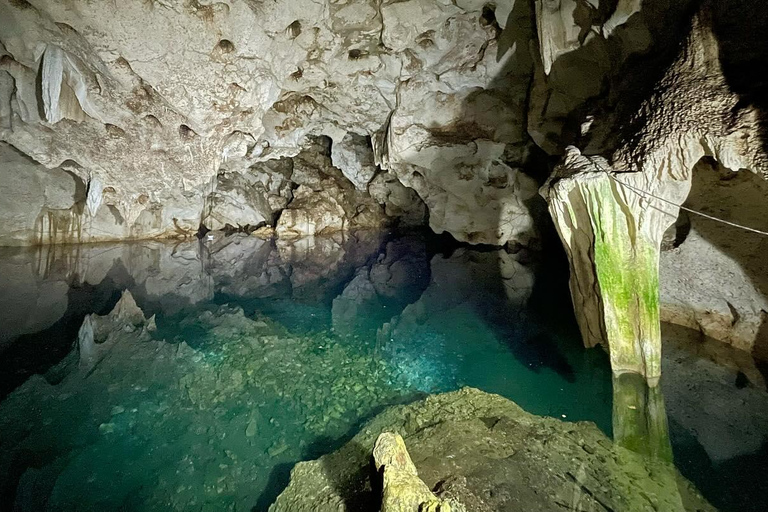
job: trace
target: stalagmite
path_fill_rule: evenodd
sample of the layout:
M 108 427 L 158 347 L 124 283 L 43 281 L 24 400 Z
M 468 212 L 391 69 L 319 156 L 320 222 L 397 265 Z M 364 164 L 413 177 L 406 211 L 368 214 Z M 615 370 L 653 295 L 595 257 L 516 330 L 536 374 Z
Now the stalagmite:
M 375 444 L 373 455 L 376 467 L 383 477 L 382 512 L 415 512 L 424 510 L 450 512 L 451 506 L 439 500 L 432 494 L 427 486 L 419 477 L 416 469 L 408 453 L 401 435 L 385 432 L 380 435 Z

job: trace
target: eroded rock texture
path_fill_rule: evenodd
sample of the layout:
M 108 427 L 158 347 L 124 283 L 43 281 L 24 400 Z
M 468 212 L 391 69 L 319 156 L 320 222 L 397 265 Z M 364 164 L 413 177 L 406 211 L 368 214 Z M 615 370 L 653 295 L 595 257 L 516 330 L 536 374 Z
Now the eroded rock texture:
M 614 371 L 642 373 L 652 380 L 660 376 L 660 349 L 658 278 L 659 252 L 663 234 L 676 218 L 681 204 L 690 190 L 693 167 L 705 156 L 714 158 L 724 166 L 735 171 L 746 169 L 764 173 L 768 167 L 762 142 L 758 107 L 742 100 L 726 78 L 724 48 L 716 35 L 716 29 L 733 17 L 724 7 L 706 2 L 693 19 L 692 26 L 677 55 L 635 108 L 630 101 L 617 105 L 612 116 L 604 116 L 595 127 L 584 126 L 585 147 L 611 155 L 610 160 L 582 155 L 576 148 L 569 148 L 563 161 L 543 191 L 549 200 L 550 210 L 571 261 L 571 290 L 585 342 L 590 345 L 607 341 Z
M 697 215 L 689 214 L 681 217 L 668 233 L 671 244 L 663 246 L 660 268 L 661 320 L 687 327 L 764 359 L 768 353 L 768 302 L 765 295 L 768 288 L 765 255 L 768 237 L 717 222 Z M 735 173 L 712 161 L 701 161 L 694 170 L 691 192 L 685 204 L 696 210 L 763 231 L 768 231 L 768 217 L 763 199 L 768 192 L 768 182 L 755 174 L 745 172 Z
M 766 171 L 765 83 L 758 72 L 766 65 L 766 7 L 755 0 L 741 3 L 683 0 L 553 0 L 480 2 L 475 0 L 291 1 L 230 0 L 215 2 L 182 0 L 108 3 L 0 0 L 0 172 L 6 192 L 0 200 L 0 245 L 20 245 L 190 236 L 201 229 L 271 233 L 287 239 L 359 228 L 423 225 L 468 243 L 536 245 L 537 188 L 546 172 L 543 156 L 566 157 L 545 192 L 573 264 L 572 289 L 586 344 L 612 343 L 613 368 L 659 376 L 658 244 L 689 190 L 693 166 L 706 155 L 732 170 Z M 706 297 L 665 317 L 715 333 L 700 317 L 701 305 L 717 301 L 718 316 L 727 301 Z M 762 307 L 755 301 L 739 310 L 751 318 L 749 333 L 762 324 Z M 739 334 L 734 345 L 755 346 Z
M 370 471 L 370 457 L 374 442 L 383 431 L 397 433 L 405 439 L 415 469 L 425 484 L 421 491 L 434 490 L 440 499 L 461 503 L 468 510 L 485 511 L 521 509 L 544 512 L 566 506 L 576 510 L 597 509 L 639 511 L 650 508 L 673 511 L 694 510 L 714 510 L 668 463 L 644 457 L 612 443 L 591 423 L 565 423 L 554 419 L 531 415 L 509 400 L 470 388 L 433 396 L 409 405 L 388 408 L 369 422 L 342 448 L 317 460 L 298 463 L 292 470 L 290 483 L 269 510 L 273 512 L 374 510 L 379 502 L 376 490 L 380 476 Z M 429 499 L 428 493 L 419 496 Z
M 0 138 L 40 164 L 27 170 L 38 181 L 55 169 L 67 171 L 82 192 L 69 204 L 8 205 L 9 215 L 35 217 L 72 208 L 71 219 L 56 218 L 54 226 L 24 220 L 22 229 L 3 236 L 3 243 L 28 244 L 58 240 L 89 241 L 190 235 L 200 229 L 252 229 L 266 224 L 293 236 L 383 223 L 375 217 L 395 217 L 411 225 L 425 222 L 427 206 L 431 228 L 474 243 L 530 243 L 536 236 L 528 205 L 537 185 L 522 172 L 530 145 L 524 122 L 532 63 L 527 45 L 534 35 L 527 2 L 384 1 L 316 2 L 308 0 L 199 2 L 186 0 L 110 3 L 2 0 L 0 14 Z M 320 134 L 332 138 L 333 183 L 303 183 L 278 163 L 295 158 Z

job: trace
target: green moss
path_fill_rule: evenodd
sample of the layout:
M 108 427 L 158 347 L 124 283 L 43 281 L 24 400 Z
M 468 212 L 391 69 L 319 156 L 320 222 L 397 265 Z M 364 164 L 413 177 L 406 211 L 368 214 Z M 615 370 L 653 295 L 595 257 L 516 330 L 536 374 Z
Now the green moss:
M 650 379 L 660 376 L 660 344 L 658 278 L 658 249 L 654 242 L 645 238 L 635 224 L 635 220 L 611 188 L 611 183 L 606 179 L 585 183 L 583 191 L 589 213 L 594 235 L 594 267 L 601 297 L 606 332 L 614 372 L 631 371 L 644 374 Z
M 619 445 L 638 453 L 669 462 L 673 460 L 671 444 L 663 396 L 659 385 L 650 387 L 642 376 L 635 374 L 624 374 L 613 378 L 613 412 L 612 419 L 614 440 Z

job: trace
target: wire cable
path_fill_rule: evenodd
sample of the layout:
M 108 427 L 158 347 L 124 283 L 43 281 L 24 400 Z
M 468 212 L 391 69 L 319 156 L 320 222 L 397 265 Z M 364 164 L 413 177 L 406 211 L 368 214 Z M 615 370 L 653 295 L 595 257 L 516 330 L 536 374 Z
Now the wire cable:
M 656 199 L 656 200 L 667 204 L 693 214 L 733 227 L 741 229 L 761 235 L 768 236 L 768 232 L 759 230 L 754 228 L 729 221 L 683 206 L 669 200 L 657 196 L 649 192 L 639 189 L 620 180 L 612 173 L 595 162 L 591 162 L 598 170 L 607 174 L 613 181 L 643 197 Z

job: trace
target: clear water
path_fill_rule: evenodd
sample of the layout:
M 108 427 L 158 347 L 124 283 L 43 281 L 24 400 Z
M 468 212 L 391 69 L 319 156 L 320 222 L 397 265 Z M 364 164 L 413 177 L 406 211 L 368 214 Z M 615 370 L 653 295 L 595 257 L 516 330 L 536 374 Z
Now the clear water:
M 620 420 L 622 432 L 638 419 L 617 419 L 611 377 L 605 353 L 582 348 L 570 307 L 563 261 L 535 261 L 538 255 L 454 246 L 435 236 L 363 233 L 345 238 L 323 238 L 287 243 L 237 237 L 174 244 L 144 243 L 2 251 L 0 262 L 0 509 L 22 510 L 265 510 L 286 484 L 292 464 L 336 449 L 367 419 L 388 405 L 407 402 L 427 394 L 472 386 L 510 398 L 532 413 L 594 422 L 610 436 Z M 735 463 L 756 473 L 768 469 L 762 446 L 768 420 L 760 415 L 768 400 L 755 375 L 724 367 L 676 345 L 669 349 L 676 377 L 664 382 L 672 446 L 677 465 L 713 503 L 725 510 L 765 510 L 765 484 L 732 477 Z M 157 330 L 141 342 L 138 333 L 118 332 L 115 345 L 93 370 L 81 371 L 73 344 L 85 314 L 109 312 L 126 288 L 147 315 L 156 315 Z M 738 398 L 743 404 L 702 421 L 695 403 Z M 703 436 L 701 426 L 713 431 Z

